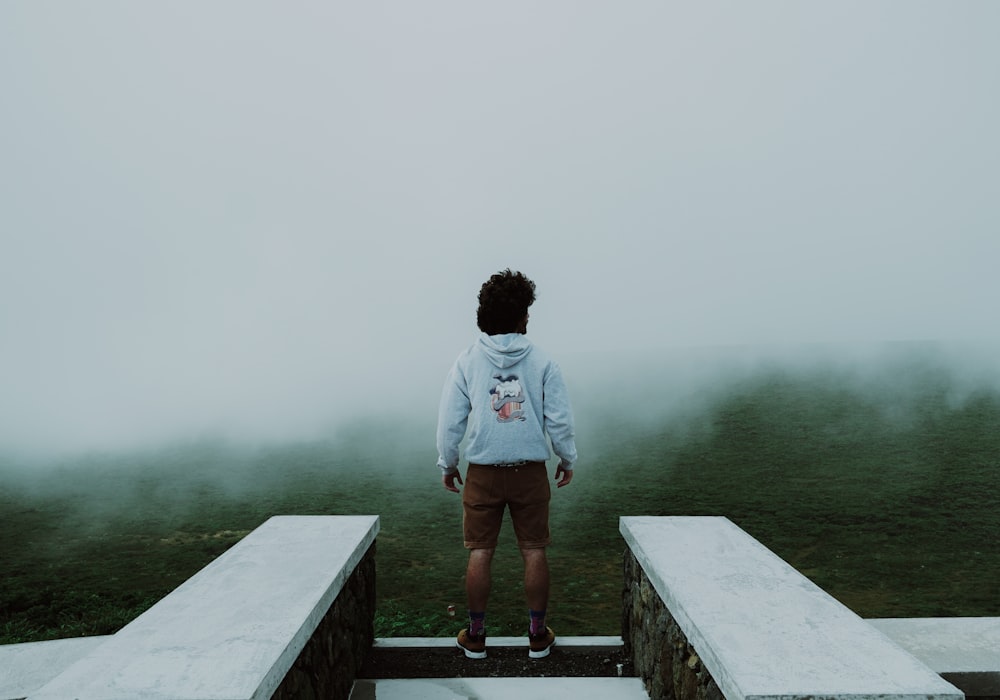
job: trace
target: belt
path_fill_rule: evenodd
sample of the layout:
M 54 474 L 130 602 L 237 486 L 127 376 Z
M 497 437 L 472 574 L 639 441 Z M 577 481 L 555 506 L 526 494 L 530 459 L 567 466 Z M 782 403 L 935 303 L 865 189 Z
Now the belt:
M 508 468 L 543 464 L 543 462 L 535 460 L 519 460 L 519 461 L 489 464 L 474 464 L 470 463 L 470 466 L 494 468 Z

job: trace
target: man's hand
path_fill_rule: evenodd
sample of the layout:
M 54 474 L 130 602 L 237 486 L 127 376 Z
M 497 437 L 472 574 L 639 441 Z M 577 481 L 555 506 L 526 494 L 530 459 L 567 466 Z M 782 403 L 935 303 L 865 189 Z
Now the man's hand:
M 452 472 L 443 474 L 442 481 L 444 488 L 455 493 L 460 493 L 459 488 L 454 484 L 464 484 L 459 471 Z
M 560 488 L 570 483 L 573 477 L 573 470 L 565 470 L 561 464 L 557 466 L 555 473 L 555 478 L 557 481 L 557 488 Z

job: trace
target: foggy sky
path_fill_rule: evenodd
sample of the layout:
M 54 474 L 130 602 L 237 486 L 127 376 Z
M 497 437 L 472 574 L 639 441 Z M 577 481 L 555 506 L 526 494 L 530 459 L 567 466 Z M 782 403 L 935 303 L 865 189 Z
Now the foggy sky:
M 246 436 L 306 434 L 374 409 L 421 416 L 436 409 L 440 384 L 456 353 L 475 338 L 475 295 L 486 276 L 505 267 L 523 270 L 539 284 L 528 333 L 555 355 L 593 350 L 913 340 L 996 341 L 1000 97 L 1000 4 L 986 0 L 680 2 L 262 2 L 158 3 L 9 0 L 0 4 L 0 449 L 89 448 L 231 430 Z

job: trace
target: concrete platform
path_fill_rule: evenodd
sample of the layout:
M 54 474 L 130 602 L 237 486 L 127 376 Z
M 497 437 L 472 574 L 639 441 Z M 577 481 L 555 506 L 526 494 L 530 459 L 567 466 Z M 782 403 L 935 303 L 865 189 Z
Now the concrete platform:
M 377 638 L 374 643 L 374 648 L 392 650 L 455 648 L 456 642 L 454 637 L 392 637 L 388 638 Z M 574 651 L 617 650 L 624 646 L 623 640 L 616 636 L 557 636 L 557 647 L 563 651 Z M 488 647 L 518 648 L 527 646 L 527 637 L 488 637 Z
M 378 516 L 275 516 L 114 635 L 29 697 L 33 700 L 234 700 L 266 698 L 272 695 L 378 533 Z
M 960 618 L 908 618 L 870 619 L 866 621 L 915 656 L 970 697 L 1000 696 L 1000 618 Z
M 480 700 L 551 700 L 555 698 L 572 698 L 576 700 L 605 700 L 612 698 L 623 700 L 648 700 L 649 696 L 638 678 L 557 678 L 487 678 L 441 679 L 357 680 L 349 700 L 466 700 L 473 698 Z
M 111 637 L 107 636 L 94 636 L 29 643 L 0 645 L 0 700 L 19 700 L 32 694 L 71 665 L 93 651 Z
M 963 694 L 925 665 L 830 596 L 725 517 L 623 517 L 619 529 L 652 584 L 728 700 L 807 698 L 866 700 L 962 700 Z

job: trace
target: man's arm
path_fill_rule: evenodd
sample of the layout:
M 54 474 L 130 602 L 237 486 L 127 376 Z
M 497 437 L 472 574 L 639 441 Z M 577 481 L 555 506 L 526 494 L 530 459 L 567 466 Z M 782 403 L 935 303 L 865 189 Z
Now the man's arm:
M 565 383 L 558 365 L 552 362 L 544 378 L 544 419 L 545 429 L 551 441 L 553 450 L 560 459 L 556 472 L 557 487 L 568 485 L 572 479 L 574 463 L 577 457 L 574 422 Z
M 439 407 L 437 432 L 436 439 L 439 456 L 437 464 L 442 471 L 442 483 L 447 490 L 459 492 L 454 483 L 463 484 L 462 480 L 457 468 L 459 460 L 459 446 L 465 434 L 471 408 L 471 404 L 466 387 L 465 379 L 457 364 L 450 371 L 443 390 Z

